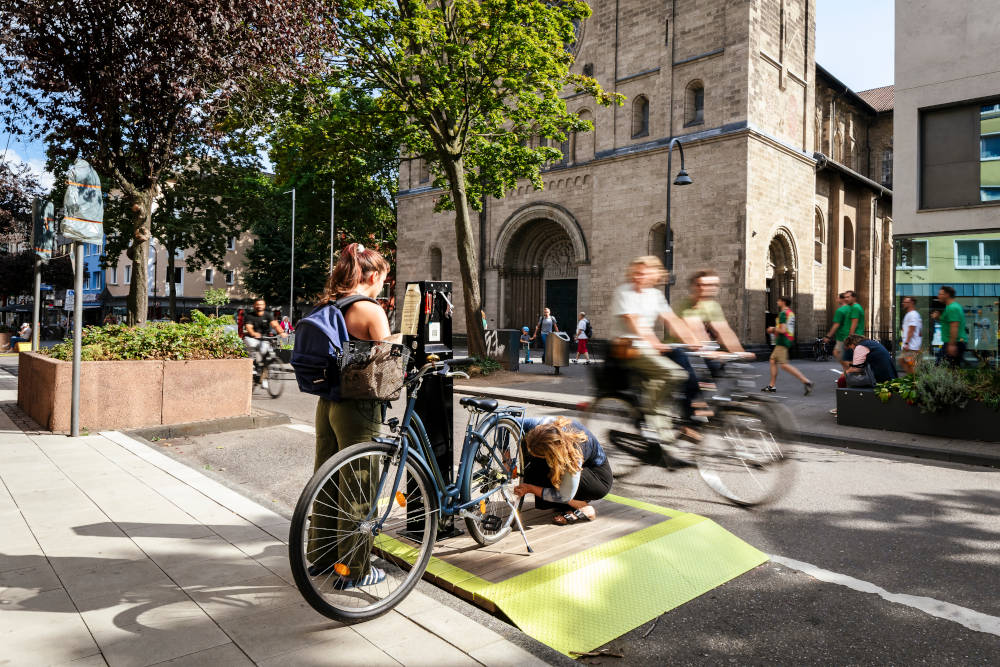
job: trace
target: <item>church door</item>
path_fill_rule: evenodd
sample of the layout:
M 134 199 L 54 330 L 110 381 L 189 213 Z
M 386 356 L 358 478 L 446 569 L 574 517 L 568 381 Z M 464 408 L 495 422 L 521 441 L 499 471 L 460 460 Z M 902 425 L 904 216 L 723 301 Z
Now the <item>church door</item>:
M 556 318 L 560 331 L 568 332 L 571 338 L 575 330 L 577 318 L 577 279 L 572 279 L 545 280 L 545 307 L 548 307 Z

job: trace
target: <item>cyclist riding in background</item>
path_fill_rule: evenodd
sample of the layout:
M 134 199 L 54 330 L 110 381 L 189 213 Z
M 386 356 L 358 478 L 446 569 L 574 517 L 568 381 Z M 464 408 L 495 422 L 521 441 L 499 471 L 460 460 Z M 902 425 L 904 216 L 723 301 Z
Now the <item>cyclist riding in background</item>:
M 753 359 L 753 353 L 746 352 L 735 333 L 728 324 L 723 311 L 717 300 L 721 282 L 717 273 L 712 270 L 703 270 L 696 273 L 691 280 L 691 298 L 681 306 L 682 317 L 697 338 L 703 341 L 715 340 L 726 351 L 743 355 Z M 714 373 L 716 364 L 710 363 Z
M 626 339 L 634 352 L 621 355 L 625 363 L 642 378 L 647 423 L 656 430 L 656 437 L 666 445 L 675 440 L 671 410 L 673 406 L 671 394 L 678 386 L 690 380 L 689 372 L 677 360 L 683 351 L 665 344 L 659 340 L 654 330 L 657 321 L 662 320 L 672 335 L 684 343 L 697 346 L 697 340 L 683 320 L 672 311 L 662 291 L 655 286 L 663 283 L 667 273 L 659 259 L 653 256 L 642 256 L 631 261 L 627 269 L 627 282 L 615 290 L 611 308 L 613 316 L 612 337 Z M 669 353 L 675 353 L 675 360 L 665 357 Z
M 268 317 L 265 299 L 256 299 L 253 305 L 253 312 L 245 317 L 244 324 L 244 344 L 254 357 L 255 365 L 262 362 L 270 350 L 270 343 L 263 337 L 277 335 L 283 338 L 288 338 L 277 320 Z

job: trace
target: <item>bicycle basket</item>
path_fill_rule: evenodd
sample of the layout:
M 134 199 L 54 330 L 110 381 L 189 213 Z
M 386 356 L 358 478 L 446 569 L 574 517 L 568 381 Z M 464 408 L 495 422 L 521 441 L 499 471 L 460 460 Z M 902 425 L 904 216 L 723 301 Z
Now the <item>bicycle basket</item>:
M 384 341 L 349 341 L 339 359 L 341 384 L 340 389 L 340 399 L 358 399 L 397 400 L 400 396 L 409 353 L 405 346 Z

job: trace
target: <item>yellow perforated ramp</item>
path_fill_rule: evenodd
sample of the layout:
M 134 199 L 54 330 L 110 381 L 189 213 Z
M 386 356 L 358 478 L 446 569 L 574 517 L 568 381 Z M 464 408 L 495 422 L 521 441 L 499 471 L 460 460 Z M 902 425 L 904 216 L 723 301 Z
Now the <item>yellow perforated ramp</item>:
M 599 519 L 591 524 L 559 527 L 551 523 L 552 512 L 533 510 L 522 514 L 535 554 L 528 554 L 517 531 L 495 545 L 478 548 L 467 535 L 439 542 L 425 577 L 491 611 L 501 611 L 525 633 L 565 654 L 592 650 L 767 561 L 767 556 L 706 518 L 616 496 L 610 496 L 594 504 Z M 378 538 L 378 547 L 389 555 L 413 562 L 413 548 L 384 534 Z

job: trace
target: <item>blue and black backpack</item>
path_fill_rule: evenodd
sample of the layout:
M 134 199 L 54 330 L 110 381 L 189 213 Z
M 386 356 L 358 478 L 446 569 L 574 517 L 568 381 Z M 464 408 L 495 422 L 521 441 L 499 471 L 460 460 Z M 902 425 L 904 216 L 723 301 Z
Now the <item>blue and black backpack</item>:
M 300 391 L 334 401 L 340 401 L 340 357 L 349 338 L 343 312 L 347 307 L 359 301 L 369 301 L 377 303 L 374 299 L 360 295 L 352 295 L 317 307 L 297 324 L 291 362 Z

